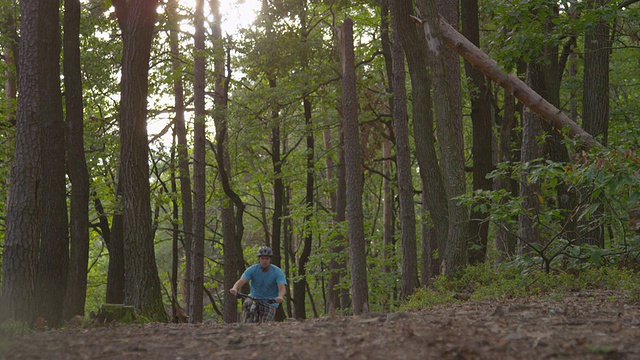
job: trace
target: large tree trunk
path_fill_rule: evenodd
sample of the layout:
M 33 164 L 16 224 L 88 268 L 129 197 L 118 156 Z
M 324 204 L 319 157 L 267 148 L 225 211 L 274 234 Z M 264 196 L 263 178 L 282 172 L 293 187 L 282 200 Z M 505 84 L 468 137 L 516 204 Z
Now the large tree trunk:
M 176 10 L 178 6 L 178 0 L 171 0 L 167 7 L 169 22 L 171 27 L 169 33 L 169 43 L 172 56 L 172 69 L 174 72 L 174 83 L 173 81 L 175 115 L 174 122 L 175 136 L 176 134 L 178 145 L 178 164 L 182 209 L 182 233 L 185 263 L 184 284 L 183 292 L 185 296 L 184 302 L 189 306 L 191 267 L 191 249 L 193 238 L 193 208 L 191 178 L 189 164 L 189 146 L 187 140 L 187 132 L 185 122 L 185 112 L 183 79 L 182 75 L 183 71 L 183 66 L 180 57 L 180 53 L 178 36 L 179 30 L 178 20 Z
M 67 133 L 67 145 L 68 173 L 71 184 L 70 215 L 71 220 L 70 227 L 71 242 L 69 276 L 66 298 L 64 318 L 69 319 L 76 315 L 84 315 L 87 286 L 87 271 L 89 255 L 89 191 L 90 183 L 84 151 L 84 127 L 81 66 L 79 30 L 80 30 L 80 0 L 65 0 L 64 29 L 64 72 Z
M 167 321 L 167 315 L 162 302 L 161 287 L 155 260 L 151 215 L 148 154 L 149 150 L 146 125 L 147 107 L 149 58 L 157 13 L 157 0 L 134 0 L 127 2 L 119 0 L 113 2 L 122 32 L 123 44 L 120 114 L 121 163 L 123 198 L 123 216 L 125 263 L 125 304 L 134 306 L 139 314 L 156 321 Z
M 206 84 L 205 31 L 204 0 L 196 1 L 195 22 L 196 29 L 194 39 L 195 46 L 194 63 L 194 102 L 195 110 L 194 133 L 194 187 L 194 198 L 193 240 L 191 246 L 191 269 L 189 305 L 190 317 L 190 323 L 202 322 L 203 316 L 204 256 L 205 229 L 206 207 L 206 129 L 205 88 Z
M 431 81 L 427 64 L 426 45 L 424 38 L 418 31 L 416 26 L 411 22 L 411 14 L 412 2 L 408 0 L 391 1 L 391 9 L 392 17 L 397 15 L 398 19 L 399 32 L 405 53 L 411 80 L 413 125 L 416 151 L 416 158 L 418 162 L 422 184 L 422 191 L 426 193 L 424 206 L 428 208 L 436 234 L 437 250 L 439 257 L 438 262 L 441 263 L 446 249 L 449 223 L 447 198 L 435 146 L 435 137 L 433 133 L 433 117 L 431 91 Z
M 394 11 L 391 15 L 392 39 L 391 51 L 393 74 L 392 82 L 393 86 L 393 110 L 392 114 L 396 141 L 396 156 L 398 191 L 400 208 L 402 262 L 402 282 L 401 295 L 405 299 L 412 295 L 419 285 L 418 278 L 415 207 L 413 196 L 414 192 L 412 181 L 411 151 L 410 146 L 406 90 L 405 59 L 398 29 L 398 16 Z
M 60 80 L 60 53 L 61 47 L 59 17 L 60 0 L 42 2 L 43 17 L 39 20 L 42 31 L 39 41 L 45 44 L 41 67 L 44 76 L 39 85 L 47 92 L 40 109 L 44 115 L 41 119 L 42 128 L 42 181 L 40 189 L 41 233 L 41 246 L 36 287 L 37 315 L 45 318 L 50 327 L 61 325 L 68 278 L 69 254 L 68 221 L 66 197 L 65 156 L 65 137 Z
M 609 106 L 609 58 L 611 50 L 611 42 L 609 34 L 609 23 L 605 20 L 598 19 L 591 27 L 587 28 L 584 40 L 584 62 L 582 114 L 583 122 L 583 129 L 600 141 L 606 147 L 608 142 Z M 604 226 L 596 222 L 592 224 L 585 220 L 580 224 L 583 228 L 579 238 L 581 243 L 604 247 Z M 610 0 L 590 0 L 588 6 L 598 9 L 605 7 Z M 602 215 L 602 207 L 587 218 L 601 219 Z M 588 209 L 592 201 L 588 199 L 582 199 Z
M 346 192 L 347 198 L 346 209 L 349 226 L 350 261 L 352 306 L 353 314 L 358 315 L 368 312 L 368 293 L 363 212 L 362 202 L 363 184 L 363 176 L 362 151 L 360 143 L 358 118 L 356 86 L 355 61 L 353 38 L 353 21 L 347 17 L 339 30 L 339 44 L 341 65 L 343 102 L 343 121 L 346 174 Z
M 229 139 L 226 112 L 228 104 L 228 86 L 229 78 L 225 76 L 225 54 L 229 56 L 224 50 L 221 26 L 221 17 L 219 11 L 220 4 L 218 0 L 211 0 L 210 5 L 214 19 L 212 30 L 212 37 L 215 44 L 215 53 L 220 55 L 214 61 L 214 72 L 216 78 L 214 88 L 215 92 L 214 101 L 216 108 L 214 119 L 216 134 L 215 138 L 216 142 L 215 152 L 219 179 L 226 197 L 223 201 L 221 213 L 224 254 L 224 289 L 230 289 L 239 276 L 244 265 L 241 243 L 244 228 L 243 224 L 244 204 L 238 195 L 232 190 L 230 182 L 231 162 L 227 145 Z M 223 321 L 228 323 L 237 321 L 237 299 L 230 296 L 225 296 Z
M 463 129 L 462 122 L 462 106 L 459 62 L 455 54 L 442 46 L 442 41 L 438 25 L 438 10 L 434 0 L 419 0 L 418 4 L 421 12 L 426 15 L 426 21 L 423 25 L 434 79 L 434 107 L 436 115 L 436 127 L 440 152 L 441 165 L 448 205 L 449 226 L 446 248 L 444 252 L 443 274 L 453 275 L 464 267 L 467 263 L 467 244 L 469 216 L 467 207 L 454 198 L 465 194 L 466 188 Z M 458 20 L 458 10 L 457 3 L 445 3 L 439 10 L 443 13 L 445 20 L 457 28 Z
M 492 148 L 493 142 L 491 96 L 490 85 L 483 74 L 472 66 L 469 62 L 465 61 L 465 74 L 471 80 L 472 88 L 470 93 L 471 107 L 471 118 L 473 126 L 473 142 L 472 149 L 473 171 L 473 190 L 491 190 L 494 182 L 486 177 L 493 169 Z M 472 211 L 469 226 L 470 245 L 469 252 L 469 263 L 474 264 L 484 262 L 487 255 L 487 248 L 489 224 L 486 220 L 487 214 L 479 211 Z M 478 15 L 478 0 L 462 0 L 461 4 L 462 12 L 462 33 L 470 42 L 479 47 L 480 40 Z
M 597 20 L 595 24 L 586 30 L 584 41 L 584 48 L 583 103 L 583 107 L 582 114 L 584 130 L 600 141 L 605 147 L 608 142 L 609 106 L 609 58 L 611 51 L 611 40 L 609 34 L 609 29 L 610 25 L 604 20 Z M 596 9 L 604 8 L 609 2 L 609 0 L 590 0 L 589 5 Z
M 19 63 L 18 87 L 20 95 L 18 101 L 14 155 L 11 172 L 12 186 L 7 208 L 6 228 L 3 252 L 2 294 L 0 312 L 0 321 L 9 318 L 30 323 L 35 319 L 34 309 L 35 301 L 35 287 L 40 235 L 40 226 L 38 198 L 41 174 L 41 160 L 40 121 L 45 115 L 43 105 L 47 90 L 42 85 L 44 75 L 42 69 L 46 59 L 43 57 L 45 42 L 38 39 L 45 38 L 41 24 L 46 8 L 41 0 L 22 0 L 21 5 L 21 18 L 20 25 L 21 43 Z

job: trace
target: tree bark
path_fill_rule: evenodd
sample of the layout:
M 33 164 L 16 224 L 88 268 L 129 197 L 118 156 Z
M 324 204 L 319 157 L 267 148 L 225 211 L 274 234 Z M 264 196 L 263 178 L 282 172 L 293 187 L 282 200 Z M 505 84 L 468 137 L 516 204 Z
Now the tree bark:
M 609 58 L 611 51 L 611 42 L 609 34 L 609 23 L 605 20 L 597 19 L 594 24 L 588 27 L 584 39 L 584 61 L 582 114 L 584 130 L 601 141 L 605 147 L 608 143 L 608 136 L 609 114 L 610 107 L 609 100 Z M 593 224 L 586 221 L 581 222 L 583 229 L 579 237 L 579 243 L 590 244 L 603 248 L 605 240 L 604 226 L 597 223 Z M 609 4 L 609 0 L 591 0 L 588 5 L 594 9 L 602 8 Z M 603 212 L 599 209 L 590 218 L 601 218 Z M 583 199 L 585 204 L 592 204 L 587 199 Z
M 306 210 L 304 222 L 304 235 L 302 251 L 298 260 L 298 275 L 300 280 L 294 282 L 295 315 L 296 319 L 306 319 L 306 290 L 308 286 L 306 275 L 306 266 L 310 258 L 313 238 L 313 229 L 312 220 L 314 212 L 314 206 L 315 154 L 314 146 L 315 142 L 312 113 L 312 104 L 308 93 L 302 94 L 306 133 L 306 187 L 305 202 Z M 303 0 L 299 16 L 300 24 L 300 38 L 302 43 L 306 45 L 308 34 L 306 12 L 307 3 Z M 307 49 L 303 47 L 302 61 L 303 67 L 308 67 L 308 56 Z
M 307 129 L 306 141 L 307 145 L 307 167 L 305 205 L 306 203 L 305 228 L 302 251 L 298 260 L 298 271 L 299 281 L 294 282 L 295 315 L 296 319 L 306 319 L 306 300 L 305 291 L 308 285 L 306 278 L 306 264 L 308 263 L 311 253 L 313 235 L 311 222 L 314 208 L 314 178 L 315 174 L 314 169 L 314 145 L 313 126 L 311 108 L 311 103 L 307 95 L 303 99 L 304 112 Z
M 273 169 L 273 204 L 272 227 L 271 246 L 274 253 L 272 261 L 276 266 L 280 266 L 282 261 L 281 248 L 283 210 L 285 193 L 285 188 L 282 171 L 282 152 L 281 123 L 279 116 L 279 112 L 278 105 L 274 103 L 271 113 L 272 128 L 271 131 L 271 157 Z M 270 88 L 275 89 L 277 85 L 277 81 L 275 75 L 268 75 Z
M 418 6 L 420 10 L 426 17 L 426 21 L 423 25 L 434 82 L 434 107 L 436 115 L 436 130 L 440 153 L 440 163 L 448 204 L 448 232 L 446 248 L 444 251 L 443 274 L 454 275 L 466 265 L 468 260 L 467 249 L 469 218 L 467 206 L 458 203 L 455 198 L 465 194 L 466 188 L 463 129 L 462 122 L 462 109 L 460 75 L 460 68 L 458 60 L 454 53 L 444 48 L 438 26 L 438 10 L 443 13 L 445 21 L 457 27 L 458 21 L 458 12 L 457 3 L 446 3 L 438 9 L 435 3 L 435 0 L 418 0 Z
M 238 278 L 244 264 L 241 243 L 243 232 L 243 222 L 244 204 L 238 195 L 232 190 L 230 182 L 231 162 L 227 145 L 229 139 L 226 112 L 228 104 L 228 79 L 225 75 L 225 55 L 229 56 L 224 50 L 221 26 L 221 17 L 219 11 L 220 4 L 218 0 L 211 0 L 210 5 L 214 19 L 212 30 L 212 37 L 214 44 L 214 53 L 219 55 L 214 60 L 214 71 L 215 75 L 214 94 L 215 112 L 214 119 L 216 134 L 215 138 L 216 142 L 215 152 L 219 177 L 225 196 L 221 201 L 223 201 L 221 213 L 224 253 L 224 289 L 230 289 Z M 237 321 L 237 299 L 230 296 L 225 296 L 223 321 L 228 323 Z
M 161 287 L 155 260 L 151 215 L 148 155 L 149 149 L 146 125 L 149 63 L 151 46 L 157 14 L 156 10 L 157 0 L 132 0 L 127 2 L 119 0 L 113 2 L 122 33 L 123 45 L 120 114 L 121 166 L 123 197 L 123 225 L 125 260 L 125 304 L 134 306 L 139 314 L 156 321 L 167 321 L 167 315 L 162 302 Z
M 39 265 L 36 287 L 37 315 L 43 317 L 52 328 L 61 324 L 67 285 L 69 265 L 69 247 L 66 193 L 65 160 L 65 137 L 60 78 L 60 55 L 61 47 L 59 15 L 60 0 L 42 2 L 42 9 L 44 16 L 39 20 L 42 31 L 39 41 L 45 44 L 43 50 L 43 58 L 44 62 L 40 65 L 44 75 L 39 85 L 46 93 L 41 106 L 42 116 L 41 120 L 42 162 L 42 181 L 40 191 L 41 231 Z
M 472 138 L 473 184 L 473 190 L 491 190 L 494 182 L 486 177 L 494 169 L 493 160 L 493 144 L 491 96 L 490 85 L 483 74 L 472 66 L 469 62 L 465 60 L 465 72 L 473 87 L 470 93 L 471 107 L 471 117 L 473 128 Z M 469 234 L 470 236 L 469 262 L 474 265 L 486 261 L 489 224 L 486 220 L 487 214 L 479 211 L 471 211 Z M 462 14 L 462 34 L 478 48 L 480 40 L 478 15 L 478 0 L 461 0 Z
M 511 161 L 516 162 L 513 158 L 512 143 L 515 134 L 514 130 L 517 124 L 516 113 L 516 106 L 515 97 L 510 93 L 505 91 L 503 103 L 504 107 L 503 114 L 500 120 L 499 143 L 498 142 L 497 163 L 503 163 Z M 498 252 L 500 261 L 510 261 L 516 254 L 517 237 L 505 228 L 498 225 L 495 230 L 495 245 Z M 503 189 L 513 196 L 518 196 L 517 185 L 507 174 L 506 175 L 497 177 L 494 183 L 494 189 L 499 191 Z
M 391 14 L 392 40 L 391 49 L 393 75 L 393 110 L 392 114 L 395 133 L 396 147 L 397 178 L 400 209 L 401 242 L 402 254 L 402 281 L 401 294 L 403 299 L 407 299 L 415 290 L 419 286 L 418 279 L 415 206 L 413 197 L 414 193 L 412 180 L 411 157 L 406 91 L 405 60 L 398 27 L 398 16 L 395 12 Z
M 397 12 L 399 32 L 405 53 L 411 80 L 412 102 L 412 113 L 416 153 L 422 184 L 422 191 L 426 193 L 424 206 L 428 208 L 436 234 L 437 249 L 431 249 L 439 253 L 438 268 L 444 257 L 446 249 L 449 224 L 447 199 L 441 171 L 435 146 L 435 137 L 433 131 L 433 117 L 431 91 L 431 80 L 428 69 L 425 39 L 411 22 L 411 10 L 412 2 L 407 0 L 391 1 L 391 10 L 392 16 Z M 423 242 L 427 240 L 423 237 Z
M 11 172 L 12 186 L 7 207 L 7 224 L 3 252 L 3 268 L 0 321 L 9 318 L 19 321 L 30 323 L 35 319 L 35 289 L 40 233 L 40 225 L 38 196 L 41 186 L 41 137 L 40 119 L 45 116 L 43 105 L 47 90 L 41 84 L 45 75 L 41 69 L 44 62 L 44 41 L 38 41 L 45 36 L 40 24 L 45 14 L 41 0 L 24 0 L 20 2 L 21 18 L 20 24 L 21 44 L 21 55 L 19 59 L 18 90 L 19 96 L 16 117 L 15 149 Z
M 358 315 L 368 312 L 368 293 L 363 213 L 362 201 L 363 185 L 363 176 L 362 151 L 360 142 L 357 105 L 355 61 L 353 38 L 353 21 L 347 17 L 339 30 L 339 44 L 342 75 L 343 111 L 343 123 L 346 173 L 346 209 L 349 226 L 350 261 L 352 306 L 353 314 Z
M 394 202 L 395 194 L 392 184 L 392 179 L 395 167 L 395 162 L 392 154 L 393 140 L 395 136 L 393 129 L 393 125 L 386 123 L 384 128 L 385 134 L 383 141 L 383 233 L 383 253 L 384 265 L 381 267 L 384 273 L 391 273 L 391 262 L 394 257 L 395 235 Z M 389 0 L 380 0 L 381 8 L 381 23 L 380 27 L 382 48 L 385 61 L 385 71 L 388 81 L 388 86 L 387 93 L 392 96 L 394 94 L 392 48 Z M 388 103 L 393 114 L 394 102 L 392 97 L 390 97 Z M 390 291 L 396 291 L 394 286 Z M 404 67 L 404 54 L 402 61 Z M 399 45 L 399 40 L 394 45 Z
M 67 139 L 67 163 L 69 177 L 71 184 L 70 215 L 71 220 L 70 227 L 71 242 L 70 255 L 69 280 L 67 290 L 64 319 L 70 319 L 76 315 L 84 315 L 87 286 L 87 271 L 89 256 L 89 195 L 90 187 L 89 176 L 84 151 L 84 124 L 80 44 L 79 32 L 80 28 L 80 0 L 65 0 L 64 29 L 64 69 Z
M 204 252 L 206 207 L 206 127 L 205 90 L 206 84 L 205 31 L 204 0 L 197 0 L 195 14 L 195 32 L 194 41 L 195 45 L 194 64 L 194 102 L 195 110 L 194 133 L 194 170 L 193 183 L 194 199 L 193 240 L 191 246 L 191 269 L 189 305 L 190 315 L 189 319 L 190 323 L 198 323 L 203 321 Z
M 531 252 L 531 246 L 541 245 L 544 241 L 541 237 L 539 224 L 536 220 L 540 212 L 541 204 L 539 198 L 541 191 L 541 186 L 539 181 L 533 181 L 529 179 L 531 172 L 531 167 L 535 165 L 535 161 L 539 159 L 543 156 L 543 145 L 539 143 L 539 138 L 543 133 L 543 124 L 538 114 L 534 113 L 531 109 L 527 108 L 524 113 L 522 127 L 522 136 L 521 161 L 523 165 L 520 182 L 520 195 L 523 199 L 522 206 L 525 211 L 520 213 L 518 226 L 519 230 L 518 247 L 518 253 L 523 254 Z M 544 78 L 542 65 L 533 63 L 529 63 L 527 70 L 527 81 L 531 87 L 540 91 L 544 91 Z
M 174 92 L 174 104 L 175 110 L 174 127 L 178 145 L 178 162 L 181 202 L 183 243 L 185 263 L 184 284 L 185 304 L 189 307 L 190 303 L 190 283 L 192 263 L 191 262 L 192 258 L 191 249 L 193 238 L 193 207 L 191 178 L 189 164 L 189 146 L 187 140 L 187 131 L 185 123 L 185 112 L 183 79 L 182 75 L 183 71 L 183 66 L 180 57 L 179 42 L 178 38 L 179 28 L 176 10 L 178 6 L 178 0 L 170 0 L 167 6 L 167 11 L 171 28 L 169 31 L 169 43 L 172 56 L 172 69 L 174 72 L 174 80 L 173 84 Z M 190 313 L 188 308 L 186 313 Z
M 103 235 L 109 251 L 109 261 L 107 279 L 107 284 L 106 303 L 119 304 L 124 303 L 125 291 L 125 265 L 124 242 L 124 223 L 122 203 L 122 182 L 121 171 L 118 170 L 117 181 L 114 201 L 117 205 L 113 215 L 111 228 L 108 237 L 103 231 Z M 98 212 L 104 214 L 103 210 Z M 109 228 L 107 223 L 105 228 Z
M 330 239 L 332 245 L 330 249 L 332 256 L 329 262 L 329 280 L 327 284 L 327 312 L 331 313 L 336 310 L 344 307 L 347 302 L 341 295 L 342 291 L 338 287 L 342 274 L 346 272 L 346 264 L 340 261 L 342 253 L 345 249 L 344 243 L 346 238 L 339 232 Z M 336 176 L 337 186 L 335 192 L 331 194 L 331 207 L 333 214 L 333 227 L 337 227 L 346 220 L 346 185 L 345 181 L 344 148 L 342 138 L 342 126 L 338 124 L 339 129 L 338 134 L 339 143 L 336 148 L 338 153 L 338 161 L 336 167 Z M 331 157 L 327 157 L 327 180 L 331 180 L 334 176 L 333 173 L 334 163 Z M 324 144 L 326 150 L 332 149 L 330 129 L 326 129 L 324 137 Z

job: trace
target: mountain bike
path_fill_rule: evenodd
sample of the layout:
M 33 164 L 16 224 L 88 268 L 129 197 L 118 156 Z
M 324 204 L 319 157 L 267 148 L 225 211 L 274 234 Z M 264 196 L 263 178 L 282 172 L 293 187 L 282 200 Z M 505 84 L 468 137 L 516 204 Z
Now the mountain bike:
M 258 302 L 262 302 L 264 304 L 272 304 L 276 302 L 276 299 L 264 298 L 260 298 L 254 297 L 250 295 L 241 293 L 237 293 L 237 298 L 242 299 L 248 299 L 243 302 L 243 317 L 245 323 L 258 323 L 262 322 L 261 315 L 261 308 L 258 304 Z

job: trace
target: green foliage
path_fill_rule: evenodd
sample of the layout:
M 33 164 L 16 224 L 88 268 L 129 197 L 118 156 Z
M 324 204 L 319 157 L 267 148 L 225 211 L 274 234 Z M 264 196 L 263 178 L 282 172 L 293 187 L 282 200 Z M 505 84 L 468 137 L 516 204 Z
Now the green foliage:
M 483 301 L 504 300 L 514 298 L 548 296 L 561 296 L 569 292 L 585 290 L 614 290 L 624 295 L 626 301 L 638 301 L 640 280 L 636 271 L 611 267 L 589 268 L 579 272 L 559 272 L 548 274 L 538 270 L 524 269 L 518 266 L 509 265 L 494 267 L 488 264 L 465 268 L 461 277 L 455 279 L 443 277 L 438 277 L 431 286 L 418 290 L 401 308 L 406 309 L 420 309 L 467 300 Z
M 6 320 L 0 324 L 0 339 L 4 339 L 10 337 L 29 335 L 33 334 L 37 331 L 31 327 L 26 323 L 13 320 Z M 2 344 L 0 341 L 0 350 L 2 350 Z
M 522 257 L 518 260 L 529 265 L 540 265 L 548 272 L 553 268 L 582 267 L 585 263 L 597 266 L 623 262 L 636 256 L 640 248 L 640 239 L 630 228 L 630 215 L 640 204 L 640 193 L 637 169 L 639 161 L 629 149 L 589 152 L 578 162 L 570 164 L 557 163 L 549 160 L 541 160 L 526 164 L 502 164 L 489 176 L 493 178 L 504 177 L 519 180 L 523 171 L 527 171 L 527 182 L 540 184 L 541 192 L 537 195 L 540 206 L 537 210 L 525 209 L 522 205 L 523 199 L 503 190 L 489 191 L 479 191 L 460 198 L 473 210 L 487 213 L 487 221 L 512 234 L 518 235 L 518 216 L 531 216 L 539 228 L 541 242 L 527 245 L 527 250 L 532 250 L 531 256 Z M 608 246 L 604 249 L 585 244 L 582 240 L 583 234 L 606 226 Z M 570 196 L 576 200 L 572 207 L 563 209 L 559 207 L 559 203 L 567 203 Z M 558 188 L 563 188 L 565 192 L 559 192 Z

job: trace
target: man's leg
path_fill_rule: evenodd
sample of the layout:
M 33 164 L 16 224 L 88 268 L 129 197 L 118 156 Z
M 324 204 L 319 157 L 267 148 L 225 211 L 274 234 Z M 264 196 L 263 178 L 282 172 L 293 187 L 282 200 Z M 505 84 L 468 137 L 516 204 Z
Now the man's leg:
M 273 321 L 274 318 L 276 313 L 276 307 L 266 304 L 259 302 L 260 312 L 260 322 L 266 322 Z
M 250 316 L 250 310 L 253 303 L 252 299 L 248 298 L 244 300 L 242 308 L 243 308 L 243 321 L 246 322 L 254 322 L 258 319 L 248 319 L 248 316 Z

